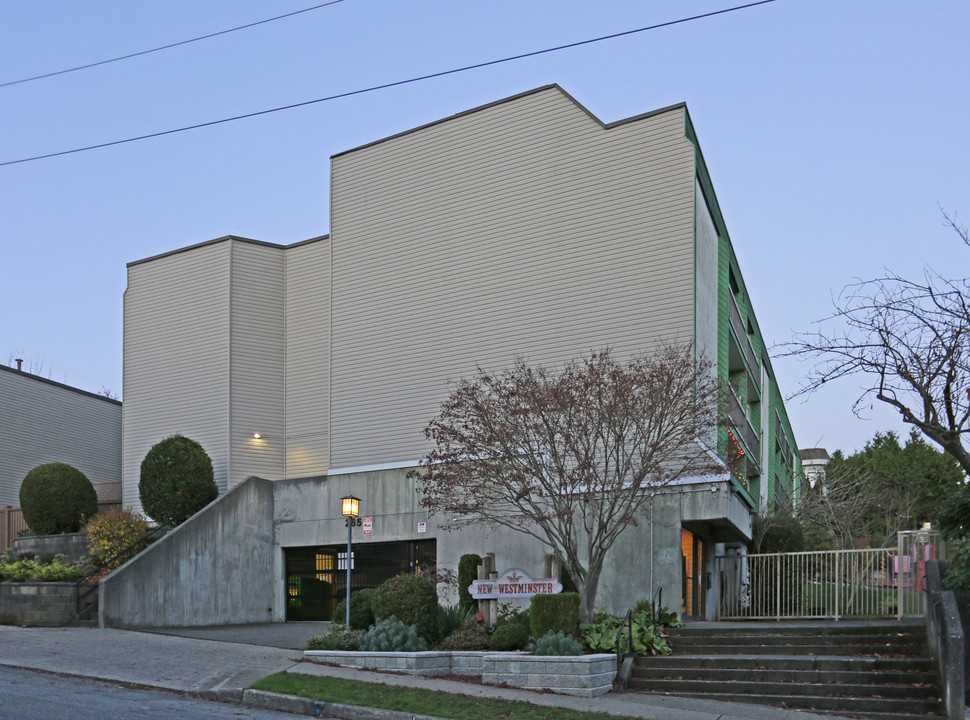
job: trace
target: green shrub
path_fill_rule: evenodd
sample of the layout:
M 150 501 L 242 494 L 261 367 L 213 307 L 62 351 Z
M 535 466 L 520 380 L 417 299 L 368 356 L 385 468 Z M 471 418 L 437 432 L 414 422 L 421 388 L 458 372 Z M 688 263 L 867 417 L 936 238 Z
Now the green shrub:
M 139 493 L 143 509 L 151 518 L 164 525 L 171 527 L 179 525 L 218 497 L 211 460 L 200 444 L 179 434 L 164 439 L 151 448 L 141 463 Z
M 350 604 L 350 625 L 351 629 L 363 630 L 369 628 L 375 620 L 371 605 L 371 600 L 374 590 L 369 587 L 352 592 Z M 343 623 L 346 619 L 346 599 L 340 599 L 333 614 L 333 620 L 337 623 Z
M 481 557 L 476 554 L 465 554 L 460 557 L 458 565 L 458 576 L 459 606 L 470 609 L 476 606 L 477 601 L 473 599 L 468 591 L 468 588 L 474 580 L 478 579 L 478 567 L 481 562 Z
M 530 638 L 528 629 L 520 623 L 514 622 L 509 622 L 496 628 L 489 638 L 489 649 L 495 651 L 509 651 L 520 650 L 528 643 Z
M 373 626 L 359 634 L 359 646 L 361 651 L 378 652 L 418 652 L 427 650 L 427 644 L 414 625 L 407 625 L 394 616 L 379 621 Z
M 401 620 L 404 624 L 416 626 L 420 635 L 429 642 L 434 643 L 439 639 L 438 620 L 438 603 L 434 585 L 428 580 L 419 576 L 399 575 L 386 581 L 374 591 L 371 597 L 371 606 L 375 619 L 379 621 L 394 616 Z
M 562 593 L 578 593 L 578 588 L 567 568 L 562 567 L 560 571 L 560 583 L 562 586 Z
M 97 565 L 104 565 L 110 569 L 116 569 L 141 547 L 138 541 L 143 541 L 148 531 L 148 522 L 144 517 L 129 510 L 113 510 L 108 512 L 96 515 L 87 523 L 85 529 L 88 539 L 91 557 Z
M 313 635 L 308 639 L 305 649 L 310 650 L 354 651 L 359 649 L 360 631 L 335 622 L 331 626 L 328 633 Z
M 62 582 L 74 580 L 82 575 L 81 571 L 63 555 L 57 555 L 52 558 L 16 556 L 12 553 L 4 553 L 0 558 L 0 580 L 15 582 L 40 581 L 45 582 Z
M 446 636 L 444 640 L 439 643 L 438 648 L 442 650 L 459 651 L 477 651 L 489 649 L 489 636 L 482 625 L 472 618 L 468 618 L 458 629 Z
M 542 638 L 550 631 L 555 632 L 564 632 L 575 637 L 578 633 L 580 597 L 577 593 L 561 593 L 556 595 L 548 594 L 533 595 L 529 611 L 530 627 L 533 637 Z
M 23 513 L 24 520 L 33 532 L 41 535 L 77 532 L 88 518 L 97 513 L 97 497 L 93 485 L 82 472 L 68 464 L 56 462 L 37 466 L 27 473 L 20 488 L 20 503 Z
M 561 631 L 557 632 L 550 630 L 538 640 L 533 654 L 545 656 L 574 656 L 583 654 L 583 649 L 579 642 L 573 637 Z
M 939 530 L 945 539 L 954 540 L 970 537 L 970 485 L 965 485 L 952 492 L 938 510 L 936 519 Z

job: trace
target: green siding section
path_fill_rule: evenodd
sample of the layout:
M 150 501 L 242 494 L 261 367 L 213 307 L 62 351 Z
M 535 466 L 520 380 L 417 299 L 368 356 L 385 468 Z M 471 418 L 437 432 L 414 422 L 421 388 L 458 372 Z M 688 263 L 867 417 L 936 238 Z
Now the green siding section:
M 685 110 L 685 135 L 695 148 L 696 175 L 718 233 L 718 330 L 717 351 L 718 377 L 722 384 L 733 387 L 740 406 L 745 411 L 750 427 L 738 427 L 738 433 L 723 427 L 719 435 L 719 455 L 732 465 L 732 481 L 753 509 L 763 502 L 770 505 L 779 500 L 796 497 L 801 476 L 801 466 L 792 429 L 761 333 L 690 117 Z M 732 329 L 732 316 L 735 303 L 738 311 L 734 322 L 740 319 L 741 333 Z M 736 443 L 744 451 L 745 461 L 737 462 Z M 762 365 L 767 381 L 762 381 Z M 759 437 L 761 446 L 753 447 Z M 762 428 L 762 417 L 768 420 Z M 736 287 L 731 286 L 732 276 Z

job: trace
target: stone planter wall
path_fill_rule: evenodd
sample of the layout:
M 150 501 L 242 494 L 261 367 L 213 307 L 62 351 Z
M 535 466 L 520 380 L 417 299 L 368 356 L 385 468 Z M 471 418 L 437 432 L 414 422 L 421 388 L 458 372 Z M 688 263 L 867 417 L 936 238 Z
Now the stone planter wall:
M 76 613 L 75 582 L 26 582 L 22 583 L 4 582 L 0 584 L 0 623 L 34 626 L 60 626 L 70 621 Z M 92 593 L 85 602 L 96 602 L 97 593 Z M 89 586 L 85 584 L 81 586 L 81 593 Z
M 82 533 L 64 533 L 66 534 L 29 536 L 18 538 L 13 541 L 13 551 L 19 554 L 30 555 L 49 555 L 64 554 L 72 561 L 76 562 L 89 557 L 88 537 Z
M 601 654 L 578 656 L 536 656 L 521 652 L 513 653 L 432 651 L 411 653 L 392 653 L 320 650 L 303 652 L 305 659 L 316 662 L 365 669 L 420 675 L 458 675 L 481 676 L 485 684 L 501 684 L 533 690 L 551 690 L 558 693 L 588 697 L 594 697 L 610 692 L 618 664 L 614 654 Z

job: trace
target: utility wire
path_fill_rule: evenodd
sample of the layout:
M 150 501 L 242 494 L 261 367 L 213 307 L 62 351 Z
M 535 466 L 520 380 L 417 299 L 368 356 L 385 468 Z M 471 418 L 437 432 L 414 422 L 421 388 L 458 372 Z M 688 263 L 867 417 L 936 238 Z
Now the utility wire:
M 339 3 L 344 0 L 331 0 L 328 2 L 277 16 L 193 38 L 113 58 L 12 81 L 0 82 L 0 88 L 33 81 L 78 71 L 112 63 L 180 46 L 192 43 L 286 18 Z
M 336 94 L 316 99 L 172 129 L 78 148 L 8 161 L 0 162 L 1 167 L 114 146 L 221 124 L 316 104 L 441 77 L 471 70 L 478 69 L 608 40 L 715 16 L 774 2 L 776 0 L 759 0 L 750 3 L 733 7 L 589 39 L 451 69 Z

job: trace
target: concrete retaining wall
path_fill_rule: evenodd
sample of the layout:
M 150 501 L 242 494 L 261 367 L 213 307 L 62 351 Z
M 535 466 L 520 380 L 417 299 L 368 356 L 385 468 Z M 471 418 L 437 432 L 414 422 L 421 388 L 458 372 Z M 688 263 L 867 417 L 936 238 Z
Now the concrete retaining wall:
M 12 546 L 15 553 L 27 555 L 51 555 L 61 554 L 65 555 L 71 560 L 76 562 L 89 557 L 89 548 L 87 535 L 80 533 L 66 533 L 64 534 L 20 537 L 14 540 Z
M 551 690 L 558 693 L 587 697 L 594 697 L 610 692 L 616 674 L 617 660 L 614 654 L 600 654 L 577 656 L 536 656 L 526 653 L 501 653 L 464 651 L 460 652 L 438 651 L 410 652 L 304 651 L 305 659 L 315 662 L 358 668 L 418 675 L 480 675 L 484 684 L 501 684 L 533 690 Z
M 76 611 L 75 582 L 32 582 L 16 583 L 6 582 L 0 584 L 0 623 L 33 626 L 59 626 L 69 622 L 74 616 Z M 90 585 L 81 585 L 82 594 Z M 89 596 L 88 602 L 92 601 Z
M 100 620 L 101 627 L 142 627 L 197 626 L 265 622 L 273 619 L 274 582 L 273 565 L 273 484 L 261 478 L 251 477 L 172 531 L 103 580 L 101 585 Z

